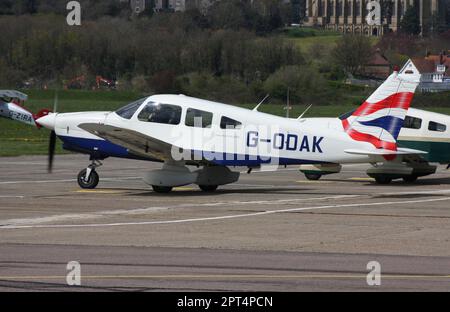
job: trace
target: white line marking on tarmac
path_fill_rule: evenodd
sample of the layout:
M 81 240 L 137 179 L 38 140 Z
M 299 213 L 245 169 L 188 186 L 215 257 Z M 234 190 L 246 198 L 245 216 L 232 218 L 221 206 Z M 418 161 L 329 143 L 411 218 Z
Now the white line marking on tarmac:
M 450 196 L 445 198 L 435 199 L 417 200 L 405 201 L 365 203 L 349 204 L 318 206 L 276 210 L 267 210 L 269 211 L 232 215 L 227 215 L 215 217 L 207 217 L 175 220 L 153 221 L 131 222 L 100 224 L 81 224 L 59 225 L 35 225 L 13 226 L 0 226 L 0 229 L 22 229 L 45 228 L 49 229 L 52 228 L 82 228 L 105 227 L 151 225 L 158 225 L 173 224 L 188 223 L 206 221 L 213 221 L 251 217 L 281 213 L 292 212 L 296 212 L 310 210 L 333 209 L 338 208 L 361 207 L 391 205 L 400 205 L 422 203 L 431 202 L 446 201 L 450 200 Z
M 434 190 L 416 191 L 410 191 L 398 192 L 382 193 L 378 195 L 406 195 L 425 194 L 446 194 L 450 193 L 450 189 L 446 190 Z
M 185 204 L 144 208 L 125 210 L 113 210 L 101 211 L 93 213 L 56 215 L 43 217 L 16 219 L 12 219 L 0 221 L 0 227 L 5 226 L 32 225 L 60 221 L 71 221 L 79 219 L 96 219 L 104 217 L 119 215 L 135 215 L 148 213 L 157 211 L 181 208 L 204 207 L 227 206 L 241 204 L 262 205 L 285 204 L 291 202 L 310 201 L 314 201 L 331 199 L 352 198 L 358 197 L 361 195 L 339 195 L 337 196 L 320 197 L 310 198 L 289 199 L 275 200 L 245 201 L 234 201 L 218 202 L 195 204 Z
M 23 198 L 21 199 L 25 198 L 25 196 L 17 195 L 16 196 L 12 195 L 0 195 L 0 198 Z
M 29 162 L 25 161 L 21 162 L 11 162 L 9 161 L 4 164 L 7 164 L 8 166 L 15 165 L 20 165 L 22 166 L 27 165 L 31 165 L 35 166 L 39 165 L 46 166 L 47 164 L 47 162 Z
M 78 181 L 75 179 L 62 179 L 58 180 L 38 180 L 18 181 L 8 181 L 0 182 L 0 185 L 7 184 L 22 184 L 43 183 L 56 183 L 67 182 L 71 182 Z M 142 177 L 118 177 L 114 178 L 102 178 L 102 181 L 112 181 L 131 180 L 135 180 L 142 179 Z

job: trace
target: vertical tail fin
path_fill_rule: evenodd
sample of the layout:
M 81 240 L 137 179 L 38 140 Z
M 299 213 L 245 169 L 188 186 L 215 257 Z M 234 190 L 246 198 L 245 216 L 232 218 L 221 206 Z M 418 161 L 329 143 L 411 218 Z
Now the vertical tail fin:
M 385 82 L 347 119 L 342 120 L 343 127 L 350 137 L 358 141 L 369 142 L 377 148 L 382 148 L 392 150 L 397 150 L 397 145 L 396 141 L 413 98 L 416 89 L 420 81 L 420 74 L 411 61 L 408 61 L 400 72 L 395 72 L 389 76 Z

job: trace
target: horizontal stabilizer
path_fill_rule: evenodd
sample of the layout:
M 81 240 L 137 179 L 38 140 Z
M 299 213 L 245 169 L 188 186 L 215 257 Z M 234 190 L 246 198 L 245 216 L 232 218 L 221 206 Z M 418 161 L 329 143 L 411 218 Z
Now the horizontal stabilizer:
M 394 151 L 395 150 L 381 149 L 365 150 L 353 149 L 345 150 L 346 153 L 351 154 L 362 155 L 375 156 L 379 156 L 400 155 L 418 155 L 427 154 L 427 152 L 422 151 L 418 150 L 403 148 L 398 148 L 398 150 Z

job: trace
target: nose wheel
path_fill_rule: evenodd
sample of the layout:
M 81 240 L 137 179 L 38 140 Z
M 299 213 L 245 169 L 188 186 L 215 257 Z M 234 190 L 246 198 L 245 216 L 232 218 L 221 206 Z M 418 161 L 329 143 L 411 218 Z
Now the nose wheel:
M 79 186 L 83 189 L 95 189 L 98 185 L 100 179 L 98 173 L 96 172 L 96 168 L 102 165 L 102 163 L 94 160 L 91 165 L 90 164 L 88 168 L 82 170 L 78 175 L 77 181 L 78 181 Z

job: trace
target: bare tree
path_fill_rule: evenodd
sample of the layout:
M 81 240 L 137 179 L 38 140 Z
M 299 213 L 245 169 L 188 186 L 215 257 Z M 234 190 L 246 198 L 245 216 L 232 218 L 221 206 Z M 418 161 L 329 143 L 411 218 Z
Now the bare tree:
M 371 56 L 371 43 L 369 38 L 361 35 L 345 35 L 338 41 L 335 47 L 332 52 L 333 60 L 339 65 L 348 73 L 355 75 L 361 74 L 362 70 L 369 61 Z

